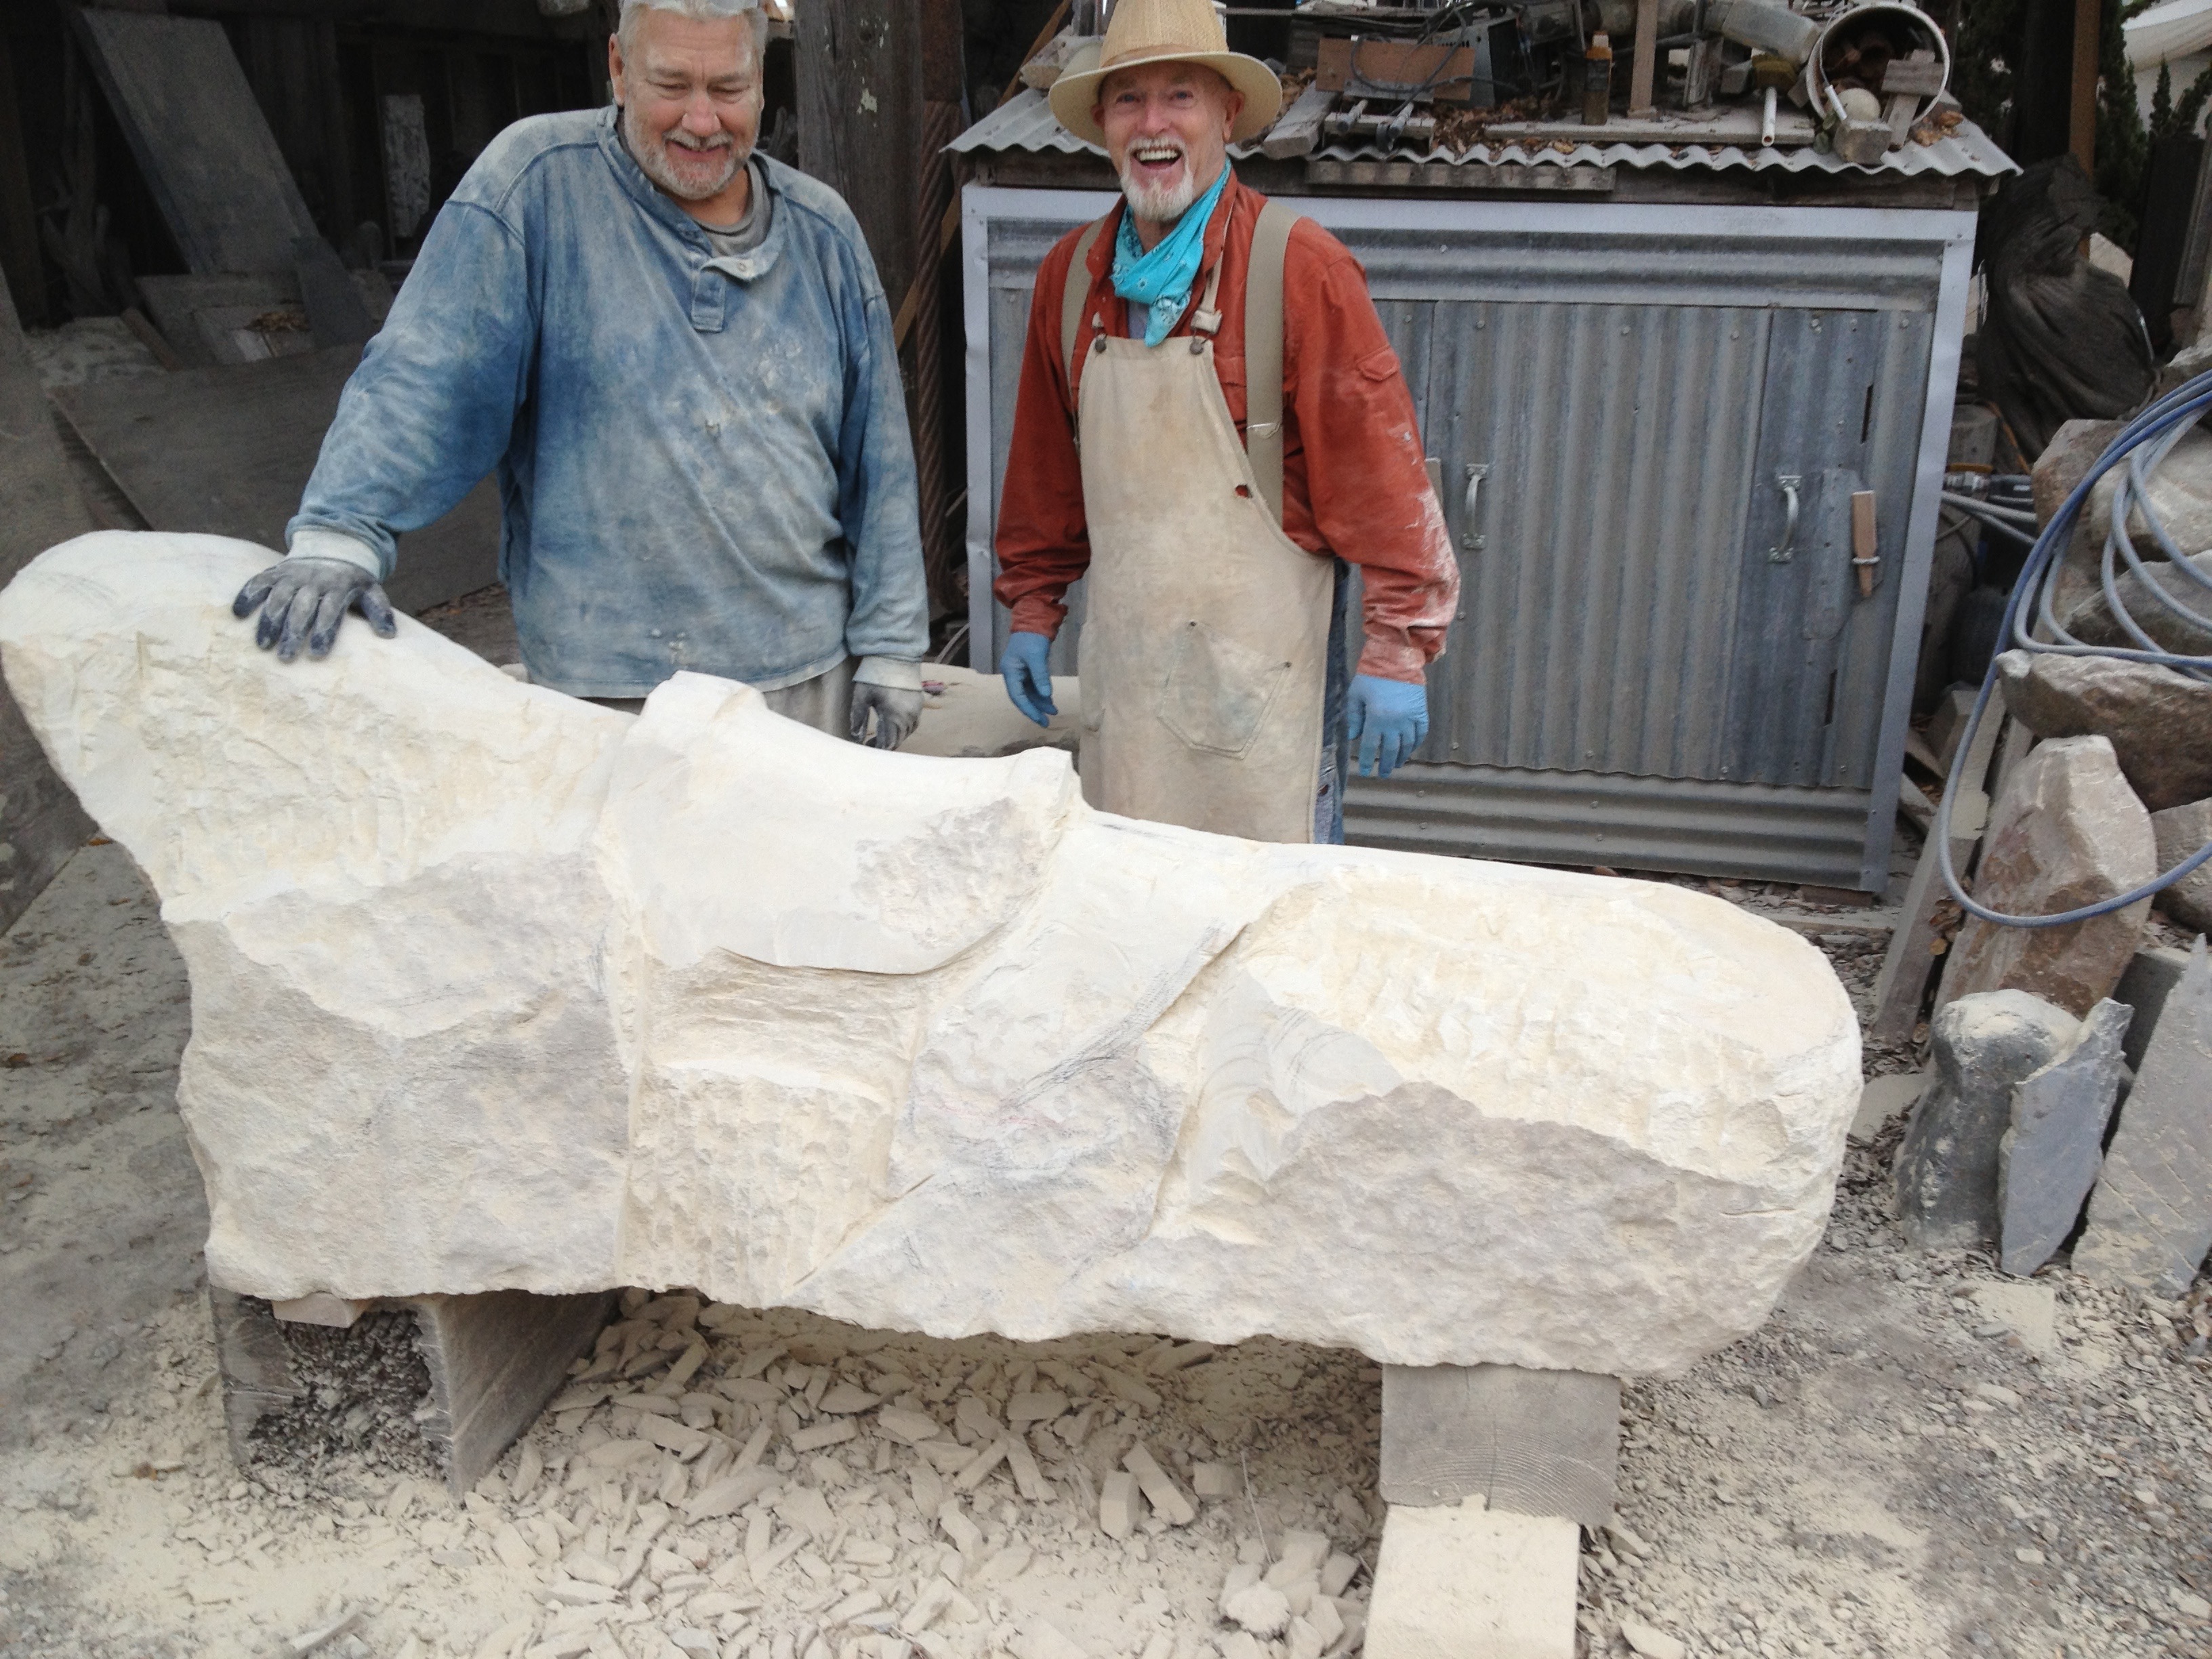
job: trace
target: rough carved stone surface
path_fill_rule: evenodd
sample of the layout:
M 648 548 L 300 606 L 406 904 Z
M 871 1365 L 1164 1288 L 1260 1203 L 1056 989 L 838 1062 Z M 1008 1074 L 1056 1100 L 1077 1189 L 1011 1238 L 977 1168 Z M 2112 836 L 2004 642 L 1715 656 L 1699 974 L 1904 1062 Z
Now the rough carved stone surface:
M 2097 1005 L 2051 1062 L 2021 1080 L 2012 1091 L 2011 1121 L 1999 1146 L 2000 1267 L 2005 1273 L 2025 1277 L 2049 1261 L 2074 1228 L 2101 1164 L 2103 1137 L 2122 1078 L 2124 1040 L 2132 1010 L 2110 1000 Z
M 2112 659 L 2079 658 L 2008 650 L 1996 659 L 2007 709 L 2039 738 L 2052 738 L 2100 734 L 2109 738 L 2128 782 L 2148 809 L 2154 811 L 2212 796 L 2212 686 L 2161 667 Z
M 2155 874 L 2148 816 L 2119 774 L 2111 744 L 2100 736 L 2042 743 L 2020 763 L 1996 806 L 1974 878 L 1973 896 L 2000 914 L 2034 916 L 2060 914 L 2136 888 Z M 2081 1017 L 2112 992 L 2140 941 L 2150 901 L 2146 898 L 2114 913 L 2063 927 L 2034 929 L 2000 927 L 1970 917 L 1957 937 L 1942 988 L 1942 1000 L 2000 988 L 2027 990 Z
M 2075 1035 L 2079 1023 L 2064 1011 L 2023 991 L 2002 990 L 1962 998 L 1942 1009 L 1930 1024 L 1936 1081 L 1918 1099 L 1897 1153 L 1893 1168 L 1899 1223 L 1909 1242 L 1923 1249 L 1972 1249 L 1996 1243 L 1999 1236 L 1998 1173 L 2000 1146 L 2010 1121 L 2013 1086 L 2048 1063 Z
M 2167 996 L 2091 1200 L 2087 1227 L 2073 1255 L 2075 1270 L 2177 1297 L 2187 1288 L 2212 1245 L 2212 970 L 2200 937 L 2179 985 Z
M 2200 850 L 2212 837 L 2212 799 L 2205 799 L 2152 813 L 2155 859 L 2160 870 L 2171 869 Z M 2153 902 L 2179 925 L 2200 933 L 2212 932 L 2212 860 L 2160 893 Z
M 266 552 L 219 538 L 104 534 L 50 551 L 0 598 L 6 673 L 58 768 L 152 878 L 192 976 L 195 1024 L 179 1092 L 211 1198 L 210 1277 L 270 1298 L 684 1284 L 750 1306 L 794 1304 L 872 1326 L 1034 1337 L 1114 1328 L 1223 1341 L 1264 1331 L 1413 1365 L 1487 1362 L 1621 1374 L 1677 1370 L 1759 1323 L 1823 1227 L 1859 1082 L 1856 1022 L 1825 960 L 1795 934 L 1684 888 L 1409 854 L 1249 843 L 1093 812 L 1060 753 L 959 761 L 873 753 L 777 718 L 744 686 L 681 674 L 633 718 L 523 685 L 404 618 L 392 642 L 349 625 L 327 661 L 279 665 L 228 614 L 227 599 Z

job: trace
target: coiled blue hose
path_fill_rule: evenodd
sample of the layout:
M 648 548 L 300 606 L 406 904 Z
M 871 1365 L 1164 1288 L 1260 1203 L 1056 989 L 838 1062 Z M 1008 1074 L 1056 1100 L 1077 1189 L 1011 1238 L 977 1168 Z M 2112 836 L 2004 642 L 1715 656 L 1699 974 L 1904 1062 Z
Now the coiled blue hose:
M 2212 373 L 2196 377 L 2155 402 L 2130 420 L 2038 535 L 2010 594 L 1999 637 L 2033 653 L 2117 659 L 2166 667 L 2199 680 L 2212 681 L 2212 656 L 2180 655 L 2161 650 L 2126 611 L 2116 586 L 2116 552 L 2161 606 L 2210 634 L 2212 618 L 2192 610 L 2160 583 L 2136 551 L 2126 526 L 2132 513 L 2140 513 L 2171 564 L 2165 568 L 2212 595 L 2212 578 L 2197 570 L 2172 542 L 2148 494 L 2148 477 L 2212 404 Z M 2212 842 L 2140 888 L 2090 904 L 2045 916 L 2013 916 L 1980 905 L 1964 890 L 1951 855 L 1949 823 L 1968 756 L 1998 678 L 1995 653 L 1957 746 L 1933 830 L 1939 867 L 1948 890 L 1966 913 L 1998 927 L 2051 928 L 2094 919 L 2148 898 L 2212 860 Z M 2135 648 L 2088 645 L 2069 633 L 2055 617 L 2053 602 L 2065 555 L 2081 513 L 2098 480 L 2124 460 L 2128 470 L 2115 491 L 2100 577 L 2106 605 Z M 2046 637 L 2033 637 L 2027 617 L 2032 595 L 2035 625 Z

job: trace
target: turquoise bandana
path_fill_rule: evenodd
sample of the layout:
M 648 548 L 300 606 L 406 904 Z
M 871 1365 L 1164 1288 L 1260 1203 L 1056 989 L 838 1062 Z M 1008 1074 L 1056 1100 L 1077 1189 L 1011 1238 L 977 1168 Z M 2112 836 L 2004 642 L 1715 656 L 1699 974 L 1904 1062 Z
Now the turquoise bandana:
M 1206 227 L 1231 173 L 1225 162 L 1215 183 L 1183 213 L 1170 231 L 1148 253 L 1142 251 L 1136 234 L 1133 212 L 1124 211 L 1116 244 L 1112 274 L 1114 289 L 1121 299 L 1148 307 L 1144 343 L 1155 347 L 1166 338 L 1185 310 L 1201 261 Z

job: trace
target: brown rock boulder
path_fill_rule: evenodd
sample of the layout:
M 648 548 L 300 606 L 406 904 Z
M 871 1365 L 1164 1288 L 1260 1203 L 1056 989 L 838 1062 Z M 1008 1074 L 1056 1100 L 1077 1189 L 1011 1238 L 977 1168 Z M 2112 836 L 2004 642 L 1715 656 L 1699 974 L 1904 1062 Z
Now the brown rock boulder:
M 2146 808 L 2155 811 L 2212 796 L 2212 686 L 2166 669 L 2121 660 L 2007 651 L 1996 660 L 2008 711 L 2040 738 L 2058 738 L 2100 734 L 2108 738 L 2126 780 Z
M 2212 799 L 2154 812 L 2151 818 L 2158 868 L 2164 870 L 2178 865 L 2212 840 Z M 2202 933 L 2212 933 L 2212 860 L 2163 892 L 2154 901 L 2156 907 L 2181 926 Z
M 2052 915 L 2112 896 L 2147 882 L 2154 873 L 2154 839 L 2148 815 L 2122 775 L 2111 744 L 2102 737 L 2087 736 L 2046 741 L 2020 763 L 1994 810 L 1972 889 L 1978 902 L 2002 913 L 2023 915 Z M 2150 904 L 2147 899 L 2115 914 L 2057 928 L 2002 927 L 1970 918 L 1956 939 L 1940 996 L 1945 1005 L 1966 994 L 2002 989 L 2025 990 L 2081 1018 L 2112 991 L 2139 943 Z
M 2149 591 L 2142 578 L 2122 563 L 2117 570 L 2115 585 L 2128 616 L 2163 649 L 2184 655 L 2212 655 L 2212 627 L 2200 626 L 2171 610 Z M 2118 624 L 2100 589 L 2065 618 L 2066 629 L 2085 643 L 2136 649 L 2139 642 Z M 2152 578 L 2165 592 L 2198 616 L 2212 619 L 2212 593 L 2166 561 L 2146 562 Z M 2187 562 L 2203 575 L 2212 578 L 2212 550 L 2193 556 Z

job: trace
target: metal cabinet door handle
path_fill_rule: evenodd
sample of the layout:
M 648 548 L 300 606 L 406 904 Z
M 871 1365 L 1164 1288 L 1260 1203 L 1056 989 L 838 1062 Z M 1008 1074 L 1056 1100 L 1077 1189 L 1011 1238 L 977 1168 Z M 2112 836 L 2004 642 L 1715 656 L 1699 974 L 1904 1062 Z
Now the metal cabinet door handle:
M 1785 496 L 1786 515 L 1784 532 L 1780 543 L 1769 550 L 1767 556 L 1771 562 L 1779 563 L 1790 562 L 1794 556 L 1794 542 L 1798 526 L 1800 510 L 1799 489 L 1802 482 L 1802 475 L 1777 474 L 1776 483 Z
M 1481 550 L 1486 545 L 1487 538 L 1474 529 L 1480 488 L 1490 469 L 1489 463 L 1470 463 L 1464 466 L 1465 481 L 1461 544 L 1463 550 L 1473 551 Z

